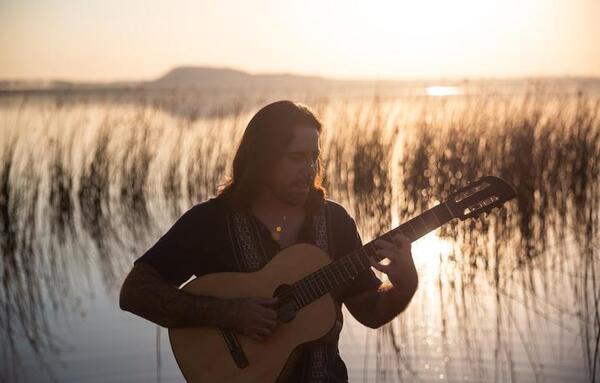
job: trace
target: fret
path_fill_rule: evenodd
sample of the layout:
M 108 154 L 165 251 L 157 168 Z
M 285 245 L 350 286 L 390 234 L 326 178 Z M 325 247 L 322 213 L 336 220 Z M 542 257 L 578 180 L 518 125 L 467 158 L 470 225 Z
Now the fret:
M 313 299 L 315 299 L 320 295 L 320 291 L 318 288 L 318 286 L 313 286 L 313 278 L 311 277 L 309 277 L 307 281 L 310 289 L 313 293 L 314 295 Z
M 333 287 L 330 283 L 330 281 L 327 276 L 326 273 L 326 268 L 328 267 L 325 267 L 321 269 L 316 273 L 319 283 L 321 283 L 325 288 L 325 290 L 329 290 Z
M 299 307 L 302 307 L 306 305 L 306 303 L 303 297 L 301 285 L 300 285 L 295 288 L 295 293 L 297 294 L 294 294 Z
M 342 259 L 341 263 L 343 267 L 343 269 L 346 273 L 346 274 L 350 280 L 351 279 L 353 278 L 353 273 L 348 267 L 346 259 Z
M 345 263 L 342 259 L 342 261 L 336 263 L 336 267 L 339 273 L 339 275 L 343 283 L 350 279 L 352 276 L 352 275 L 348 273 L 345 264 Z
M 389 240 L 393 242 L 395 241 L 395 239 L 394 237 L 399 234 L 400 235 L 402 235 L 408 238 L 410 238 L 409 235 L 405 234 L 405 232 L 399 228 L 398 228 L 389 232 Z
M 300 287 L 300 291 L 302 296 L 303 306 L 309 303 L 310 301 L 310 297 L 309 297 L 304 285 L 302 284 Z
M 366 263 L 368 263 L 368 259 L 370 255 L 367 251 L 366 245 L 364 245 L 360 250 L 360 252 L 358 260 L 359 261 L 361 266 L 366 269 Z
M 310 296 L 311 301 L 316 299 L 319 295 L 319 291 L 317 287 L 315 284 L 316 281 L 312 277 L 308 277 L 304 283 L 306 286 L 306 290 L 308 291 L 308 295 Z
M 310 277 L 314 283 L 317 289 L 317 292 L 320 292 L 322 290 L 326 290 L 326 288 L 323 284 L 319 277 L 320 270 L 310 275 Z
M 350 266 L 351 266 L 355 275 L 358 275 L 359 271 L 358 270 L 354 264 L 354 254 L 356 253 L 352 253 L 348 258 L 350 262 Z
M 436 227 L 442 226 L 443 222 L 439 217 L 437 213 L 437 207 L 431 210 L 431 212 L 436 220 Z
M 322 290 L 327 290 L 327 287 L 321 278 L 322 269 L 313 274 L 313 280 L 314 280 L 319 292 Z
M 331 290 L 338 286 L 338 283 L 335 277 L 335 275 L 332 269 L 331 265 L 328 265 L 324 268 L 325 272 L 325 276 L 327 277 L 327 281 Z
M 418 216 L 418 217 L 411 220 L 416 228 L 417 237 L 414 239 L 417 239 L 421 237 L 429 231 L 428 229 L 428 225 L 426 223 L 422 218 L 422 216 Z
M 348 279 L 343 273 L 343 268 L 339 267 L 339 264 L 336 264 L 335 270 L 337 274 L 340 279 L 340 285 L 343 285 L 346 280 Z
M 378 261 L 379 261 L 382 259 L 384 259 L 377 253 L 377 249 L 375 246 L 373 241 L 371 241 L 365 246 L 367 249 L 371 257 Z M 370 267 L 370 262 L 369 265 Z
M 372 254 L 368 252 L 367 251 L 368 247 L 367 246 L 368 244 L 363 247 L 363 253 L 367 255 L 366 257 L 361 257 L 361 259 L 360 260 L 364 268 L 366 269 L 371 266 L 370 265 L 369 259 Z
M 426 219 L 427 216 L 424 214 L 422 214 L 417 217 L 421 220 L 425 229 L 424 233 L 422 235 L 426 234 L 427 233 L 432 229 L 430 226 L 430 225 Z
M 322 287 L 324 291 L 328 291 L 332 286 L 330 281 L 326 274 L 326 268 L 322 268 L 317 275 L 317 279 Z
M 387 233 L 387 235 L 388 233 L 391 241 L 392 239 L 392 232 L 393 234 L 393 235 L 400 234 L 408 238 L 412 238 L 412 234 L 407 231 L 405 226 L 403 225 L 394 229 Z
M 438 218 L 435 213 L 435 209 L 430 209 L 425 213 L 426 215 L 425 219 L 430 225 L 429 230 L 432 231 L 438 228 L 441 224 L 440 220 Z
M 412 225 L 410 221 L 408 221 L 402 226 L 404 227 L 408 227 L 411 231 L 411 235 L 406 236 L 412 240 L 418 238 L 417 232 L 415 230 Z
M 454 218 L 453 214 L 451 212 L 448 208 L 447 204 L 443 202 L 443 204 L 438 205 L 434 208 L 441 222 L 440 226 L 448 222 Z M 441 205 L 445 206 L 444 207 L 443 209 Z
M 296 286 L 295 284 L 295 289 L 297 293 L 298 294 L 295 294 L 297 298 L 298 306 L 301 307 L 305 306 L 312 301 L 309 295 L 306 290 L 306 286 L 303 280 L 301 280 Z
M 362 267 L 365 267 L 365 260 L 368 260 L 368 256 L 369 256 L 366 251 L 364 246 L 359 249 L 360 252 L 357 254 L 359 254 L 358 259 L 359 262 Z
M 388 231 L 390 232 L 385 233 L 378 238 L 383 239 L 387 241 L 394 242 L 393 235 L 393 231 Z
M 443 202 L 445 203 L 440 204 L 443 205 L 445 207 L 449 214 L 449 219 L 450 219 L 455 216 L 454 215 L 454 214 L 449 207 L 447 203 Z
M 311 301 L 310 291 L 308 291 L 308 286 L 307 286 L 305 281 L 301 281 L 298 287 L 302 293 L 303 301 L 304 299 L 306 305 L 307 304 Z
M 333 279 L 336 287 L 337 285 L 338 287 L 339 283 L 335 275 L 335 268 L 332 268 L 328 267 L 329 275 L 330 275 L 334 278 Z
M 357 252 L 356 255 L 356 259 L 358 263 L 359 271 L 363 271 L 368 269 L 370 267 L 370 263 L 368 261 L 368 256 L 366 252 L 363 246 L 363 248 L 359 249 L 362 251 Z
M 310 286 L 309 280 L 308 280 L 304 282 L 306 283 L 302 283 L 302 289 L 306 297 L 308 302 L 311 302 L 314 298 L 312 295 L 311 291 L 309 286 Z

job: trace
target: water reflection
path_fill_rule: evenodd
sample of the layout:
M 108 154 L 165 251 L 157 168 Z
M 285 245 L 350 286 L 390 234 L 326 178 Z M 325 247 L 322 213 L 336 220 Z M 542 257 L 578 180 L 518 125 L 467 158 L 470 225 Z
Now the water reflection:
M 425 90 L 425 94 L 429 96 L 452 96 L 459 95 L 463 93 L 462 89 L 460 87 L 452 86 L 428 86 Z
M 486 174 L 499 175 L 517 186 L 519 201 L 479 221 L 454 222 L 414 245 L 421 273 L 421 288 L 409 311 L 368 338 L 369 365 L 364 368 L 362 359 L 351 365 L 373 380 L 439 380 L 506 381 L 585 378 L 592 382 L 599 373 L 598 253 L 600 150 L 600 101 L 594 97 L 527 94 L 512 96 L 436 98 L 384 97 L 338 100 L 323 97 L 301 98 L 319 112 L 326 128 L 323 140 L 327 185 L 333 198 L 346 205 L 358 221 L 364 242 L 428 208 L 460 185 Z M 115 292 L 131 262 L 190 205 L 213 195 L 229 164 L 237 140 L 260 97 L 246 103 L 223 104 L 233 113 L 202 115 L 184 119 L 150 106 L 87 103 L 66 105 L 59 102 L 15 100 L 1 104 L 0 233 L 2 294 L 0 312 L 2 367 L 1 380 L 19 379 L 19 355 L 16 344 L 25 340 L 38 356 L 40 366 L 53 373 L 47 355 L 61 351 L 62 343 L 51 331 L 50 318 L 77 316 L 87 274 L 100 272 L 105 289 Z M 584 374 L 562 369 L 585 368 Z

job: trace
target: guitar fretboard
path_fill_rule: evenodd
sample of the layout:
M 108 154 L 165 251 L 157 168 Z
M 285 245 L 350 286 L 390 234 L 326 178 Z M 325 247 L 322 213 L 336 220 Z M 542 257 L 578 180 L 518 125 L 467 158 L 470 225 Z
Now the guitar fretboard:
M 445 202 L 430 209 L 382 235 L 358 249 L 314 272 L 293 284 L 295 298 L 298 310 L 327 293 L 347 285 L 371 266 L 368 258 L 373 258 L 379 262 L 382 258 L 376 253 L 375 240 L 380 239 L 391 241 L 393 236 L 400 232 L 412 242 L 443 225 L 456 216 Z

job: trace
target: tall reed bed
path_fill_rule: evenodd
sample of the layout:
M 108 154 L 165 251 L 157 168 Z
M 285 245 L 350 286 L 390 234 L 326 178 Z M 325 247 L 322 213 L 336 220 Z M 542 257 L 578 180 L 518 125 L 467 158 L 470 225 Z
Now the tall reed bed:
M 480 366 L 489 355 L 482 345 L 481 323 L 490 319 L 488 314 L 495 311 L 494 368 L 494 381 L 518 380 L 511 354 L 511 333 L 517 332 L 536 379 L 544 379 L 542 356 L 545 338 L 537 323 L 556 322 L 565 330 L 580 334 L 589 379 L 594 382 L 599 372 L 599 344 L 600 336 L 597 269 L 600 244 L 598 232 L 599 202 L 600 133 L 599 102 L 581 96 L 571 99 L 549 99 L 536 95 L 526 95 L 519 99 L 502 100 L 492 99 L 467 102 L 458 113 L 443 115 L 444 105 L 423 105 L 420 117 L 398 130 L 394 123 L 381 124 L 380 114 L 390 115 L 385 103 L 368 106 L 370 119 L 362 123 L 363 129 L 351 129 L 343 147 L 360 148 L 363 169 L 357 170 L 355 161 L 340 173 L 354 174 L 353 182 L 342 183 L 351 188 L 347 200 L 354 209 L 370 240 L 387 227 L 389 220 L 402 222 L 430 206 L 432 201 L 444 199 L 461 184 L 487 174 L 495 174 L 513 183 L 518 190 L 518 200 L 506 209 L 476 221 L 454 222 L 441 230 L 439 236 L 453 240 L 453 252 L 442 260 L 435 293 L 441 302 L 437 310 L 441 323 L 441 334 L 448 334 L 448 323 L 460 322 L 465 335 L 443 356 L 470 359 L 473 366 Z M 392 371 L 413 380 L 420 369 L 402 355 L 424 355 L 420 336 L 410 339 L 419 322 L 399 319 L 379 332 L 375 344 L 393 352 L 379 354 L 377 371 Z M 442 377 L 457 378 L 466 375 L 481 381 L 490 379 L 490 371 L 476 368 L 438 374 Z M 490 288 L 495 305 L 475 300 Z M 517 317 L 525 316 L 525 328 L 519 327 Z M 378 378 L 390 378 L 382 372 Z M 383 175 L 384 182 L 376 181 Z
M 599 372 L 598 249 L 600 134 L 599 100 L 584 96 L 557 96 L 535 93 L 509 97 L 496 96 L 433 98 L 378 96 L 367 98 L 293 95 L 319 112 L 325 128 L 322 142 L 327 186 L 331 197 L 343 203 L 356 219 L 365 242 L 440 201 L 461 185 L 487 174 L 499 175 L 516 185 L 520 198 L 505 209 L 477 221 L 453 222 L 437 234 L 452 243 L 452 253 L 440 256 L 433 296 L 440 304 L 418 296 L 411 312 L 436 313 L 444 338 L 459 332 L 458 349 L 473 365 L 457 371 L 445 364 L 444 375 L 458 377 L 468 368 L 472 377 L 517 380 L 511 353 L 515 331 L 525 344 L 527 357 L 536 377 L 543 377 L 535 344 L 540 335 L 534 324 L 546 321 L 565 323 L 579 333 L 591 382 Z M 170 106 L 142 103 L 125 105 L 113 102 L 79 103 L 66 100 L 11 100 L 0 107 L 0 245 L 0 281 L 2 285 L 0 319 L 3 363 L 13 357 L 15 337 L 25 336 L 36 350 L 56 347 L 47 323 L 48 313 L 56 308 L 69 313 L 69 302 L 76 298 L 73 270 L 99 268 L 108 288 L 115 290 L 132 261 L 187 208 L 213 195 L 227 173 L 242 130 L 258 107 L 275 100 L 277 96 L 260 94 L 243 100 L 235 95 L 216 102 L 207 94 L 198 94 L 193 113 L 183 113 L 179 99 L 185 96 L 174 95 Z M 403 315 L 376 333 L 377 378 L 416 378 L 423 369 L 409 356 L 424 353 L 418 320 Z M 479 323 L 493 318 L 493 371 L 481 364 L 486 348 Z M 478 291 L 489 290 L 493 298 L 479 303 Z M 522 315 L 529 328 L 518 327 Z

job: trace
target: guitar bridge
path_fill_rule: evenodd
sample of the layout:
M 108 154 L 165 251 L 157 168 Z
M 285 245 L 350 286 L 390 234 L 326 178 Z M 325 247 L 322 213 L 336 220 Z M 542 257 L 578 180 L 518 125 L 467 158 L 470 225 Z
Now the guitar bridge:
M 237 367 L 241 369 L 246 368 L 249 364 L 248 360 L 238 340 L 236 334 L 229 330 L 219 329 L 222 335 L 233 359 Z

